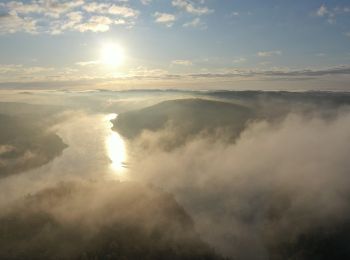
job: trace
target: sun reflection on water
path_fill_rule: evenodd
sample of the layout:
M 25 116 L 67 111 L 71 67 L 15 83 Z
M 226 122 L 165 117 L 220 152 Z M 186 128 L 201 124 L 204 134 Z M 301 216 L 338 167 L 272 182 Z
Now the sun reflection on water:
M 125 168 L 126 152 L 125 143 L 123 139 L 117 132 L 110 130 L 108 135 L 106 139 L 106 146 L 108 157 L 110 158 L 111 162 L 111 168 L 114 172 L 119 173 L 126 169 Z M 113 113 L 114 114 L 108 114 L 105 119 L 107 120 L 110 127 L 111 129 L 113 125 L 110 121 L 117 118 L 118 115 Z

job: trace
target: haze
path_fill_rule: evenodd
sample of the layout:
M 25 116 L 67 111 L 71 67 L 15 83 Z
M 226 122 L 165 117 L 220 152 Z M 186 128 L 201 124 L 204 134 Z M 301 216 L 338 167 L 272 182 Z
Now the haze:
M 96 1 L 84 0 L 35 0 L 5 1 L 0 4 L 0 259 L 240 259 L 244 260 L 325 259 L 350 259 L 350 92 L 350 4 L 346 1 L 317 1 L 135 0 Z

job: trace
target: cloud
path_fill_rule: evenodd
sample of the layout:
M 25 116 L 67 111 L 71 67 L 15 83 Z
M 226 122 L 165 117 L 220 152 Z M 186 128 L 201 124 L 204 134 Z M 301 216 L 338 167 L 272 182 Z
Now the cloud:
M 206 15 L 214 12 L 214 10 L 207 8 L 209 7 L 203 6 L 196 6 L 194 3 L 187 0 L 172 0 L 172 5 L 185 11 L 188 13 L 195 15 Z M 199 1 L 199 3 L 203 4 L 205 2 L 203 1 Z
M 26 84 L 30 82 L 48 82 L 69 80 L 82 78 L 82 76 L 86 78 L 81 72 L 76 70 L 69 67 L 60 68 L 37 66 L 29 66 L 21 64 L 0 64 L 0 82 L 4 83 L 5 85 L 10 82 L 15 82 L 22 83 Z
M 110 28 L 110 26 L 113 22 L 109 17 L 105 16 L 92 16 L 87 22 L 79 24 L 76 26 L 74 28 L 81 32 L 89 31 L 96 32 L 105 32 L 109 30 Z
M 50 72 L 54 70 L 52 67 L 28 66 L 30 67 L 19 64 L 0 64 L 0 74 L 3 74 L 3 77 L 8 76 L 19 77 L 23 77 L 27 76 L 31 74 L 39 73 Z
M 74 11 L 76 12 L 71 12 L 66 14 L 68 20 L 59 27 L 52 31 L 52 34 L 58 34 L 67 29 L 72 29 L 76 27 L 82 21 L 83 17 L 82 13 L 79 11 Z
M 241 58 L 237 58 L 232 61 L 235 63 L 242 63 L 246 62 L 246 58 L 242 57 Z
M 29 17 L 23 18 L 18 15 L 15 11 L 12 11 L 8 13 L 3 15 L 0 15 L 0 34 L 14 33 L 19 32 L 24 32 L 34 34 L 38 33 L 37 32 L 37 22 L 36 20 Z
M 93 13 L 95 12 L 100 13 L 107 13 L 110 5 L 106 3 L 102 3 L 92 2 L 83 6 L 83 8 L 86 12 Z
M 84 10 L 90 13 L 110 14 L 114 15 L 118 15 L 124 18 L 135 18 L 139 15 L 139 11 L 129 7 L 112 4 L 106 3 L 99 3 L 93 2 L 89 4 L 88 4 L 83 7 Z
M 108 9 L 108 13 L 111 14 L 115 15 L 119 15 L 125 18 L 130 18 L 130 17 L 134 18 L 138 16 L 139 15 L 139 11 L 133 9 L 129 7 L 113 5 Z
M 325 4 L 322 4 L 314 13 L 315 16 L 325 18 L 328 23 L 331 24 L 335 24 L 337 16 L 346 14 L 350 12 L 350 8 L 346 6 L 344 7 L 339 7 L 339 6 L 332 8 L 327 7 Z
M 203 30 L 207 29 L 207 27 L 205 23 L 201 21 L 202 20 L 198 17 L 195 18 L 191 21 L 187 23 L 185 23 L 184 22 L 183 27 L 188 28 L 198 28 Z
M 316 12 L 317 16 L 323 17 L 324 16 L 328 14 L 329 12 L 326 6 L 325 5 L 321 5 L 317 11 Z
M 100 61 L 95 61 L 96 60 L 92 61 L 84 61 L 76 62 L 75 64 L 79 66 L 84 66 L 82 67 L 87 66 L 91 66 L 100 64 Z
M 192 61 L 188 60 L 173 60 L 171 63 L 175 65 L 185 66 L 189 66 L 193 65 Z
M 275 50 L 271 51 L 261 51 L 256 54 L 260 57 L 265 57 L 278 56 L 282 55 L 282 51 L 278 50 Z
M 23 65 L 21 64 L 1 64 L 0 67 L 0 74 L 3 74 L 11 72 L 15 72 L 22 69 L 23 67 Z
M 84 0 L 62 1 L 53 0 L 51 1 L 33 1 L 26 3 L 18 1 L 12 1 L 6 4 L 6 6 L 9 10 L 14 11 L 19 14 L 42 14 L 46 16 L 50 16 L 56 18 L 65 13 L 84 4 Z
M 132 27 L 139 14 L 139 11 L 125 5 L 129 1 L 118 1 L 124 4 L 117 4 L 98 2 L 91 2 L 84 4 L 84 0 L 62 1 L 55 0 L 45 1 L 40 1 L 32 0 L 27 2 L 13 1 L 6 3 L 0 4 L 0 13 L 5 13 L 0 16 L 0 33 L 3 34 L 19 32 L 24 32 L 34 34 L 42 33 L 59 34 L 63 33 L 68 30 L 73 31 L 84 32 L 88 31 L 95 32 L 105 32 L 109 30 L 112 25 L 124 25 L 128 27 Z M 100 22 L 102 24 L 96 24 Z
M 144 5 L 148 5 L 152 3 L 152 0 L 140 0 L 140 2 Z
M 312 69 L 285 71 L 267 71 L 261 73 L 265 75 L 280 76 L 316 76 L 337 75 L 345 75 L 350 74 L 350 67 L 348 66 L 338 66 L 340 67 L 335 67 L 323 69 Z
M 154 69 L 141 66 L 131 70 L 130 71 L 128 76 L 127 79 L 147 79 L 145 78 L 152 79 L 160 79 L 169 75 L 169 72 L 167 70 L 161 69 Z
M 310 89 L 308 85 L 304 85 L 300 82 L 313 81 L 314 89 L 339 90 L 348 90 L 347 82 L 350 76 L 350 66 L 344 66 L 322 68 L 293 70 L 288 68 L 260 69 L 229 68 L 218 70 L 215 72 L 206 71 L 195 73 L 171 73 L 167 70 L 159 68 L 152 68 L 141 66 L 119 73 L 110 73 L 97 64 L 98 61 L 79 61 L 71 66 L 61 68 L 26 66 L 18 64 L 0 64 L 0 88 L 7 89 L 19 88 L 38 89 L 67 88 L 118 88 L 125 89 L 143 86 L 146 88 L 162 87 L 166 86 L 174 88 L 181 86 L 185 88 L 191 87 L 206 88 L 217 88 L 224 85 L 231 88 L 233 84 L 249 86 L 252 84 L 256 84 L 254 88 L 248 89 L 260 89 L 263 81 L 268 86 L 275 86 L 271 89 L 281 89 L 280 86 L 289 85 L 285 89 L 301 87 L 298 90 Z M 299 83 L 295 84 L 288 85 L 287 81 L 291 82 L 294 81 Z M 330 85 L 330 82 L 335 82 L 335 85 Z M 190 64 L 187 62 L 181 62 L 184 64 Z M 337 84 L 339 80 L 342 84 Z M 177 64 L 177 66 L 186 66 Z
M 176 21 L 176 16 L 172 14 L 167 13 L 163 13 L 157 12 L 154 15 L 156 24 L 157 23 L 160 23 L 166 25 L 167 27 L 171 27 L 174 23 L 175 19 Z

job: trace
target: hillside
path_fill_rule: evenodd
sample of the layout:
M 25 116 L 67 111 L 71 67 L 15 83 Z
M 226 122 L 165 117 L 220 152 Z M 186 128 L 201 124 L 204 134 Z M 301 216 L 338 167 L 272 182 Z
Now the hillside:
M 3 211 L 0 215 L 0 259 L 139 259 L 221 259 L 208 245 L 201 241 L 195 230 L 191 219 L 180 205 L 179 206 L 172 196 L 149 187 L 134 183 L 104 182 L 76 182 L 72 183 L 62 183 L 55 187 L 46 189 L 34 195 L 29 195 L 10 209 Z
M 211 132 L 219 128 L 223 129 L 228 128 L 233 137 L 236 137 L 244 127 L 248 120 L 254 118 L 254 112 L 243 106 L 224 102 L 201 99 L 178 99 L 174 100 L 166 101 L 160 103 L 143 109 L 121 113 L 113 123 L 114 129 L 127 138 L 133 138 L 137 136 L 144 130 L 156 131 L 169 126 L 184 138 L 204 131 Z
M 67 147 L 58 135 L 48 130 L 54 123 L 54 115 L 60 111 L 59 107 L 40 105 L 33 105 L 21 103 L 0 102 L 0 178 L 13 174 L 18 173 L 35 168 L 47 163 L 60 154 Z

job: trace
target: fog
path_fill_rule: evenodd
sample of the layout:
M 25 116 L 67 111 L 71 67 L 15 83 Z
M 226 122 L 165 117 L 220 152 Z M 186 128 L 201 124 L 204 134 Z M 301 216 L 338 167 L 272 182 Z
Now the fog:
M 210 117 L 223 111 L 240 110 L 240 106 L 228 106 L 225 102 L 223 110 L 220 103 L 211 101 L 201 102 L 201 107 L 207 106 L 206 102 L 219 111 L 191 121 L 199 125 L 186 139 L 184 129 L 179 126 L 188 124 L 196 115 L 191 108 L 196 102 L 189 99 L 187 109 L 175 112 L 176 118 L 161 126 L 142 130 L 140 134 L 132 138 L 124 138 L 126 156 L 121 168 L 115 169 L 108 150 L 110 137 L 112 133 L 109 112 L 93 108 L 95 104 L 89 95 L 90 109 L 73 109 L 68 105 L 58 112 L 47 130 L 57 134 L 68 147 L 51 162 L 24 172 L 13 174 L 0 179 L 0 221 L 6 229 L 0 232 L 0 247 L 4 253 L 0 257 L 20 259 L 29 252 L 37 259 L 82 259 L 83 255 L 88 259 L 121 258 L 134 259 L 148 252 L 146 259 L 165 258 L 173 255 L 175 259 L 203 259 L 220 259 L 220 255 L 234 259 L 341 259 L 349 255 L 348 245 L 350 221 L 350 160 L 350 108 L 346 105 L 323 107 L 298 100 L 297 105 L 308 109 L 294 109 L 293 102 L 288 101 L 289 108 L 277 100 L 275 107 L 261 99 L 261 107 L 283 111 L 276 116 L 268 111 L 260 116 L 253 100 L 254 113 L 245 113 L 234 118 L 235 127 L 229 128 L 226 114 L 214 119 Z M 215 129 L 203 129 L 203 118 L 214 123 Z M 11 149 L 5 144 L 1 144 L 1 155 Z M 15 232 L 17 226 L 19 231 L 26 235 L 23 239 Z M 133 103 L 129 110 L 144 106 Z M 230 129 L 238 131 L 233 138 Z M 144 110 L 140 109 L 137 113 L 142 117 Z M 227 123 L 222 129 L 219 125 L 223 122 Z M 37 246 L 44 242 L 43 250 Z M 147 115 L 152 120 L 154 113 Z M 116 252 L 123 252 L 118 257 Z M 243 109 L 253 109 L 249 106 Z
M 49 163 L 19 175 L 12 175 L 0 181 L 0 204 L 5 204 L 12 200 L 24 195 L 38 191 L 44 187 L 49 187 L 61 181 L 99 179 L 117 179 L 114 172 L 110 167 L 111 160 L 108 156 L 106 146 L 106 139 L 111 132 L 109 122 L 104 114 L 93 114 L 82 111 L 66 111 L 59 115 L 60 119 L 60 123 L 53 126 L 50 130 L 55 132 L 62 138 L 63 142 L 70 145 L 63 152 L 61 156 L 57 157 Z
M 212 137 L 201 136 L 170 152 L 159 149 L 157 144 L 165 136 L 174 135 L 171 128 L 158 133 L 146 132 L 136 141 L 137 147 L 147 147 L 146 151 L 139 157 L 131 175 L 146 182 L 154 183 L 172 193 L 193 217 L 201 236 L 226 255 L 243 259 L 269 259 L 272 248 L 278 248 L 284 243 L 297 240 L 299 236 L 320 228 L 329 228 L 330 232 L 349 220 L 350 177 L 349 173 L 350 163 L 348 157 L 350 150 L 350 112 L 340 112 L 334 119 L 326 120 L 316 116 L 311 118 L 296 114 L 289 114 L 282 122 L 273 124 L 263 121 L 251 123 L 234 144 L 223 143 L 221 132 L 214 141 Z

